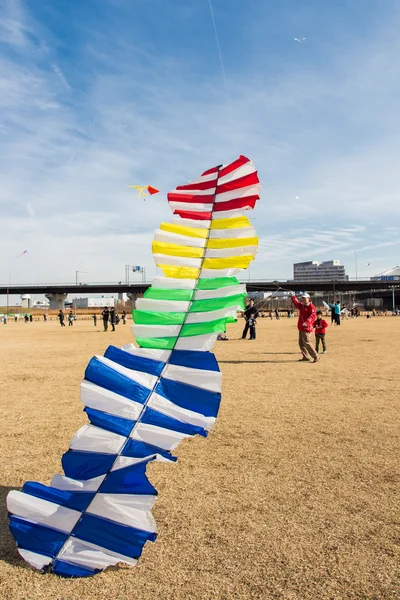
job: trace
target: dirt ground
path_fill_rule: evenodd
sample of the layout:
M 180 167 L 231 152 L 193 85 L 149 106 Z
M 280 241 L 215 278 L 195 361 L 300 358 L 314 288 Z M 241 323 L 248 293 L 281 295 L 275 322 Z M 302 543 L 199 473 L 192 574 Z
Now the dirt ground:
M 60 328 L 56 321 L 0 324 L 0 600 L 276 600 L 394 600 L 400 598 L 399 562 L 400 554 L 399 483 L 399 394 L 400 318 L 389 316 L 345 321 L 341 327 L 328 327 L 328 353 L 316 364 L 298 363 L 296 319 L 259 320 L 256 342 L 237 340 L 216 343 L 216 352 L 224 377 L 223 402 L 217 424 L 207 439 L 197 438 L 185 441 L 178 448 L 179 461 L 176 465 L 154 464 L 149 467 L 150 479 L 160 493 L 154 512 L 159 530 L 158 541 L 147 545 L 137 567 L 109 570 L 89 580 L 65 580 L 35 572 L 19 558 L 7 526 L 5 499 L 9 490 L 19 488 L 27 479 L 48 483 L 54 473 L 61 473 L 60 460 L 74 432 L 86 421 L 79 398 L 79 384 L 91 355 L 102 353 L 108 344 L 122 345 L 132 340 L 129 326 L 118 325 L 116 333 L 104 332 L 89 321 L 77 321 L 73 327 Z M 227 333 L 232 339 L 240 336 L 240 324 L 231 326 Z

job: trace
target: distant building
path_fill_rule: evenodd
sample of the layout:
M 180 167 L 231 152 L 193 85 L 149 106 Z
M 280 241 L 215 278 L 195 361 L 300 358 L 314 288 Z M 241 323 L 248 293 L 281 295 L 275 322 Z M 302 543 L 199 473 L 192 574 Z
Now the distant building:
M 340 281 L 349 279 L 345 272 L 345 267 L 337 260 L 320 262 L 318 261 L 310 261 L 293 264 L 293 277 L 294 281 L 333 281 L 331 280 Z
M 115 297 L 88 297 L 86 298 L 75 298 L 71 303 L 77 308 L 94 308 L 111 307 L 115 307 Z
M 376 281 L 400 281 L 400 267 L 398 266 L 395 267 L 384 272 L 371 278 L 371 280 Z
M 46 299 L 42 300 L 38 300 L 33 303 L 32 308 L 48 309 L 50 305 L 50 302 Z
M 30 308 L 31 306 L 31 296 L 28 294 L 25 294 L 21 295 L 21 306 L 24 308 Z

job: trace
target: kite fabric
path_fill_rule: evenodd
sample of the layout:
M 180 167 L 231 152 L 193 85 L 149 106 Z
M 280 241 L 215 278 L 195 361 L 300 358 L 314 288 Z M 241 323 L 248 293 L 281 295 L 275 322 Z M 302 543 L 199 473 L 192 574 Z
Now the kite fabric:
M 153 195 L 159 193 L 159 190 L 154 187 L 150 186 L 147 186 L 147 189 L 150 195 Z
M 62 458 L 63 475 L 55 475 L 49 485 L 28 481 L 20 491 L 10 491 L 7 499 L 10 527 L 21 556 L 34 568 L 66 577 L 88 577 L 118 563 L 136 564 L 145 543 L 156 539 L 156 525 L 151 512 L 157 492 L 146 476 L 146 466 L 150 461 L 175 462 L 173 451 L 183 439 L 198 434 L 206 437 L 217 417 L 221 398 L 221 373 L 215 356 L 210 352 L 218 336 L 226 330 L 226 324 L 237 320 L 237 311 L 244 308 L 246 288 L 234 277 L 255 258 L 258 238 L 245 212 L 254 207 L 260 192 L 258 175 L 251 161 L 242 156 L 231 164 L 210 169 L 196 180 L 168 194 L 168 201 L 175 215 L 170 223 L 163 223 L 155 233 L 153 251 L 156 264 L 164 272 L 135 304 L 132 328 L 138 347 L 129 344 L 121 348 L 109 346 L 104 355 L 93 357 L 87 366 L 81 388 L 81 399 L 89 421 L 73 437 L 69 449 Z
M 154 187 L 149 185 L 145 186 L 135 185 L 129 185 L 128 187 L 137 189 L 138 194 L 138 198 L 147 196 L 147 191 L 150 195 L 154 195 L 160 192 L 158 189 Z

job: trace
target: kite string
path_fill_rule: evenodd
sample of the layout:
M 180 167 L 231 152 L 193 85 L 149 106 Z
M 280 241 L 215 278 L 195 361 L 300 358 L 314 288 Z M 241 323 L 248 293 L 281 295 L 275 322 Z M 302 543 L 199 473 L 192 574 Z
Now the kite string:
M 228 87 L 225 69 L 223 60 L 222 55 L 220 43 L 213 10 L 212 1 L 208 0 L 210 11 L 211 18 L 212 20 L 215 37 L 220 63 L 221 69 L 224 85 L 228 100 L 229 105 L 231 108 L 231 100 Z

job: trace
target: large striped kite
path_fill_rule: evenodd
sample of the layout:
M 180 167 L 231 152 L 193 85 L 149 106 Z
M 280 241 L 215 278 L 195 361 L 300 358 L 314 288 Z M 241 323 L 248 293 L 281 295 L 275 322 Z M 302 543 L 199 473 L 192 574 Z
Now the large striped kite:
M 243 309 L 246 290 L 234 276 L 254 259 L 258 240 L 245 211 L 254 208 L 260 189 L 257 173 L 251 161 L 242 156 L 232 164 L 207 170 L 200 178 L 168 194 L 168 201 L 176 216 L 170 223 L 163 223 L 155 233 L 153 252 L 157 266 L 163 271 L 164 277 L 157 278 L 133 311 L 133 331 L 139 348 L 129 344 L 121 349 L 110 346 L 103 356 L 96 356 L 89 362 L 81 388 L 81 398 L 90 423 L 84 426 L 73 436 L 70 447 L 61 460 L 65 475 L 55 475 L 49 486 L 29 481 L 18 491 L 11 491 L 7 499 L 11 530 L 21 556 L 36 569 L 68 577 L 90 576 L 120 562 L 135 565 L 145 543 L 156 539 L 156 525 L 151 512 L 157 492 L 145 475 L 148 461 L 175 461 L 172 451 L 184 438 L 198 434 L 206 436 L 217 416 L 221 395 L 221 375 L 215 356 L 210 351 L 219 333 L 224 332 L 228 322 L 236 321 L 238 309 Z

